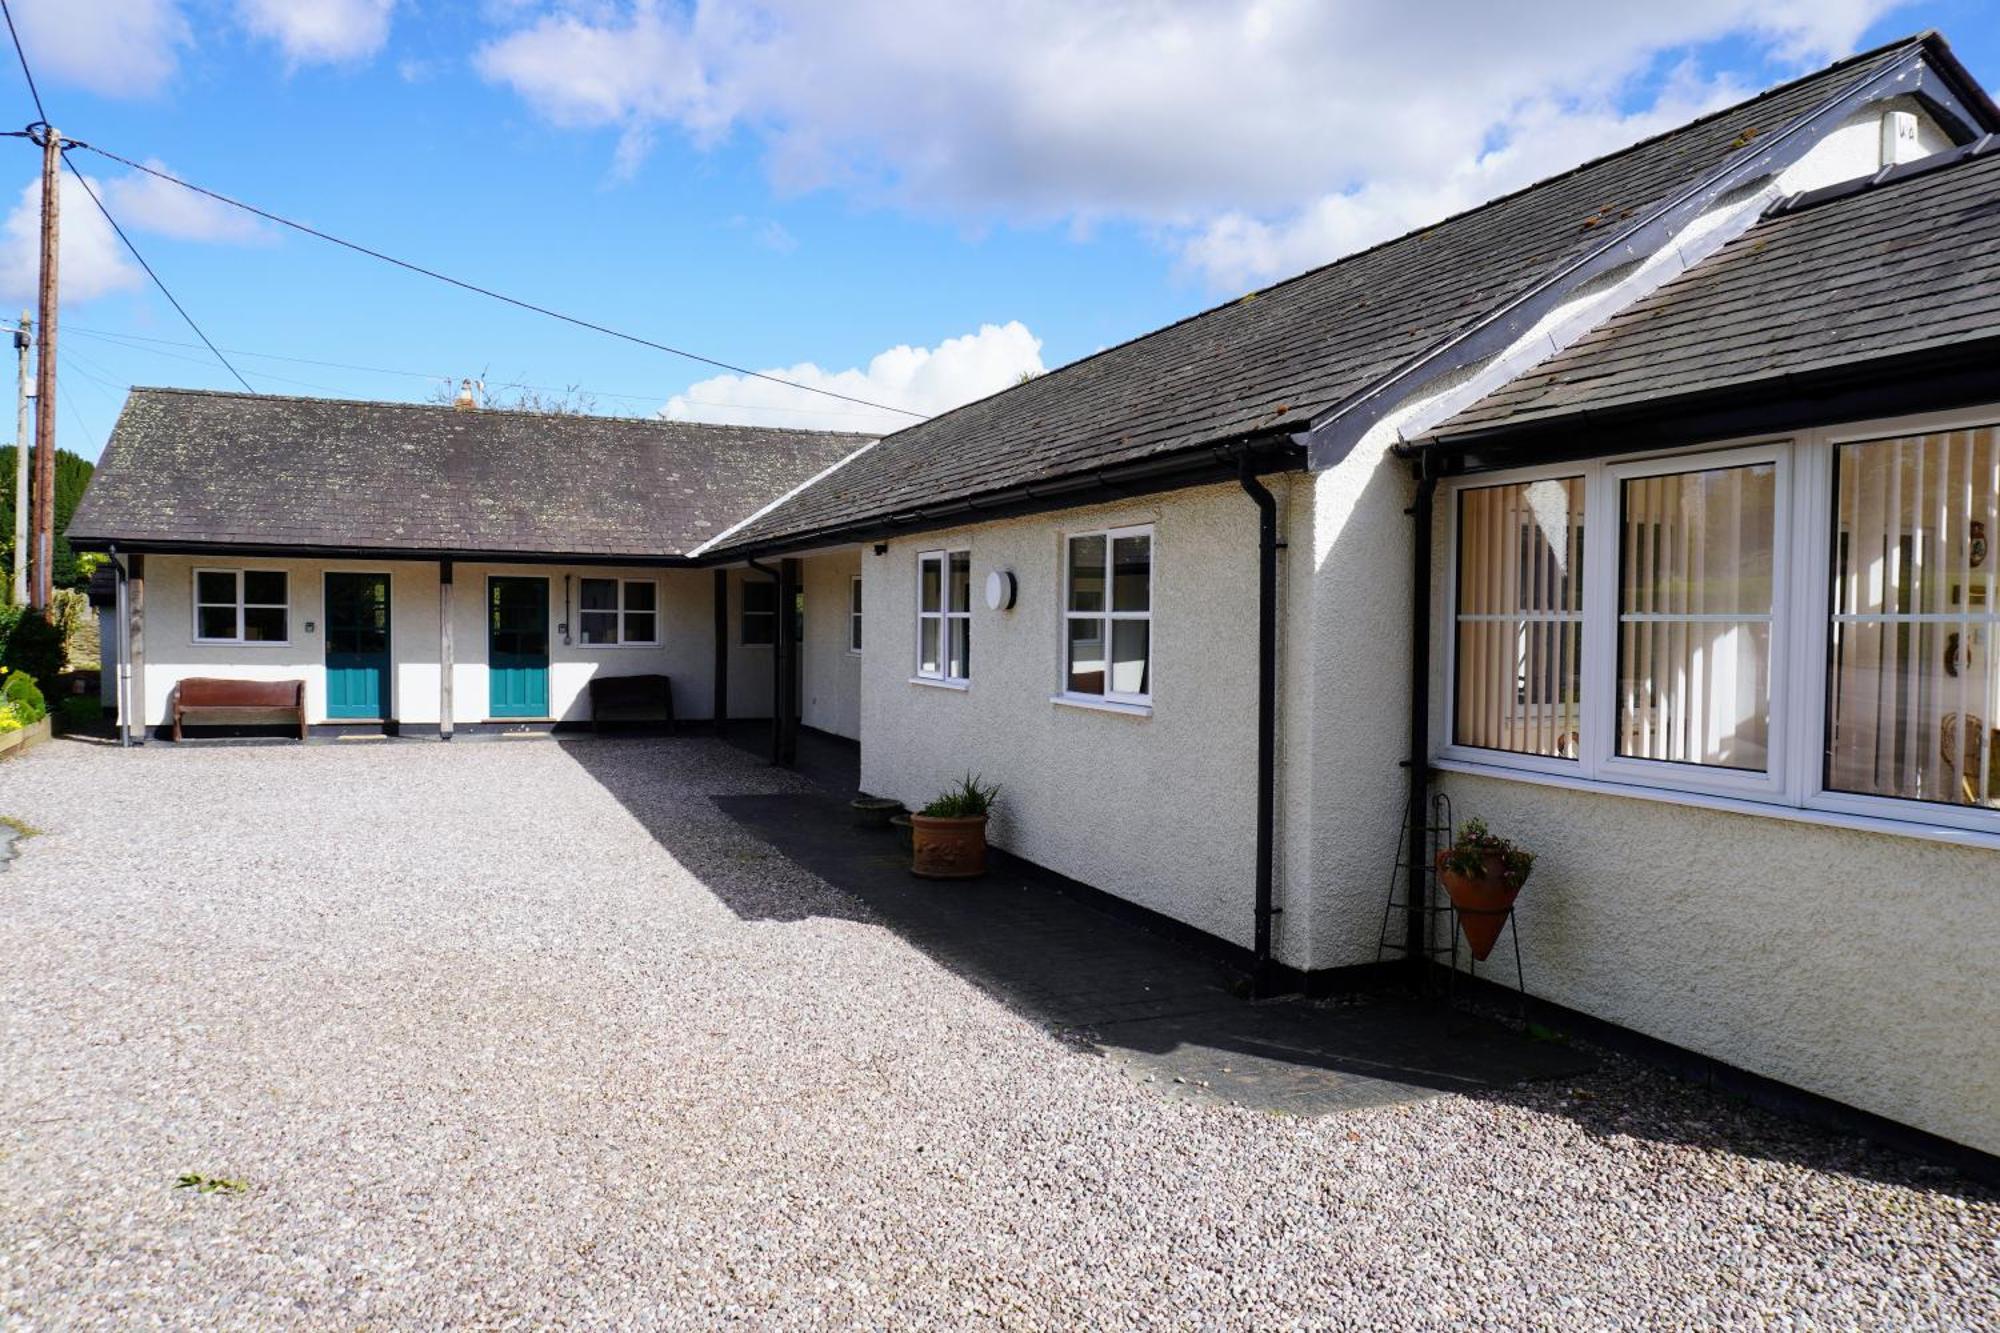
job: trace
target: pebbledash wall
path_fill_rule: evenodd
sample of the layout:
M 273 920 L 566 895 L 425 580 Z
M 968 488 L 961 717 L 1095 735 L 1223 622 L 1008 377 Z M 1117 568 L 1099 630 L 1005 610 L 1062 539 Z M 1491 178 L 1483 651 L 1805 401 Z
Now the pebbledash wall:
M 1048 868 L 1244 947 L 1253 937 L 1257 595 L 1257 510 L 1234 484 L 899 539 L 861 554 L 866 612 L 860 696 L 863 788 L 917 807 L 969 771 L 1001 786 L 992 841 Z M 1154 525 L 1152 714 L 1138 717 L 1052 701 L 1062 684 L 1062 568 L 1066 534 L 1142 524 Z M 963 688 L 915 682 L 917 556 L 922 551 L 970 549 L 973 580 L 970 684 Z M 1014 573 L 1019 595 L 1012 610 L 988 610 L 983 594 L 986 576 L 995 569 Z M 1290 487 L 1281 477 L 1271 483 L 1282 504 Z
M 862 654 L 850 650 L 850 613 L 851 581 L 861 574 L 863 556 L 860 550 L 846 550 L 807 557 L 801 561 L 801 581 L 804 600 L 804 630 L 801 673 L 801 719 L 804 725 L 850 739 L 860 739 L 860 701 Z M 864 649 L 872 621 L 864 614 Z
M 146 560 L 143 720 L 150 726 L 165 722 L 172 688 L 183 677 L 220 674 L 243 679 L 304 679 L 309 721 L 325 721 L 323 576 L 330 571 L 386 572 L 390 575 L 393 714 L 400 723 L 434 727 L 440 719 L 439 571 L 435 562 L 274 560 L 151 555 Z M 545 576 L 550 582 L 551 716 L 564 721 L 588 720 L 587 681 L 594 675 L 667 674 L 672 681 L 678 717 L 705 719 L 713 712 L 713 575 L 705 570 L 609 566 L 562 566 L 457 562 L 454 567 L 454 722 L 471 723 L 487 719 L 485 588 L 489 575 Z M 288 573 L 290 642 L 280 645 L 196 643 L 192 634 L 193 571 L 198 568 L 278 569 Z M 577 582 L 582 576 L 652 579 L 660 592 L 661 643 L 657 645 L 584 645 L 576 640 Z M 740 645 L 740 580 L 731 581 L 731 709 L 734 716 L 769 716 L 770 648 Z M 555 627 L 564 619 L 564 576 L 570 578 L 570 644 Z

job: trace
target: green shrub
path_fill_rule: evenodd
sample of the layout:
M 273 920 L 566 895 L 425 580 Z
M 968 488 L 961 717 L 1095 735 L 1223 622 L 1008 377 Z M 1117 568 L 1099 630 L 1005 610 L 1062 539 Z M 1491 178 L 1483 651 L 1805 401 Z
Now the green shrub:
M 45 699 L 34 678 L 24 672 L 10 671 L 0 692 L 23 725 L 30 725 L 43 719 L 48 714 Z
M 998 785 L 982 785 L 976 776 L 968 774 L 958 783 L 941 794 L 919 812 L 924 816 L 938 818 L 970 818 L 988 815 L 999 790 Z
M 56 712 L 65 729 L 81 729 L 93 726 L 101 721 L 105 711 L 101 699 L 95 695 L 66 695 L 59 698 Z
M 9 606 L 6 616 L 0 618 L 0 665 L 12 672 L 25 673 L 37 680 L 53 680 L 63 669 L 65 648 L 62 630 L 34 612 Z

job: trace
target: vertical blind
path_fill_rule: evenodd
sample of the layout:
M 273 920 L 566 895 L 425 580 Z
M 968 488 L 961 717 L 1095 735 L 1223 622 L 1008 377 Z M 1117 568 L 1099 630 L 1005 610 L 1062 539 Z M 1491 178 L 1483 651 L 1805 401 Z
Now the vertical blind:
M 1832 790 L 2000 808 L 2000 674 L 1992 654 L 2000 615 L 1994 536 L 2000 533 L 2000 430 L 1988 427 L 1845 445 L 1837 450 L 1827 785 Z
M 1621 485 L 1617 754 L 1621 756 L 1762 771 L 1769 762 L 1770 677 L 1776 512 L 1775 464 L 1757 464 L 1627 479 Z
M 1553 757 L 1576 758 L 1580 750 L 1579 694 L 1582 635 L 1583 478 L 1569 477 L 1470 489 L 1460 492 L 1455 707 L 1456 744 Z

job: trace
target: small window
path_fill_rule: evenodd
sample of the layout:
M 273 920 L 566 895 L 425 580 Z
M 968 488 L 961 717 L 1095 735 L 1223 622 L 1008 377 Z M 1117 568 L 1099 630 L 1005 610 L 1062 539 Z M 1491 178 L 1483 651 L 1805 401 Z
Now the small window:
M 626 580 L 607 578 L 584 578 L 580 582 L 579 640 L 586 645 L 655 645 L 659 643 L 656 584 L 649 580 Z
M 1454 740 L 1458 745 L 1571 760 L 1580 758 L 1583 625 L 1583 547 L 1585 486 L 1583 477 L 1555 477 L 1530 482 L 1468 488 L 1459 493 Z
M 858 575 L 850 579 L 849 638 L 848 648 L 851 653 L 860 654 L 863 649 L 863 595 L 862 580 Z
M 288 642 L 288 580 L 285 571 L 200 569 L 195 571 L 194 636 L 195 642 L 284 644 Z
M 1071 695 L 1140 704 L 1151 703 L 1153 529 L 1140 527 L 1071 535 L 1066 544 L 1064 667 L 1064 691 Z
M 761 579 L 746 579 L 742 585 L 740 642 L 746 646 L 774 645 L 776 640 L 778 597 L 776 583 Z
M 918 677 L 962 683 L 970 679 L 970 550 L 925 552 L 918 555 Z

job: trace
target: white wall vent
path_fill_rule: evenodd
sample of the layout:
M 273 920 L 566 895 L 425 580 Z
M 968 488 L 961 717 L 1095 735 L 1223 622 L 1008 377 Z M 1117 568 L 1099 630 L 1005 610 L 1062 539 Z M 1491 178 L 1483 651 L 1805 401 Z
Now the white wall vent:
M 1881 119 L 1880 165 L 1887 167 L 1908 162 L 1926 155 L 1920 141 L 1920 127 L 1918 118 L 1914 113 L 1906 111 L 1892 111 L 1884 114 Z

